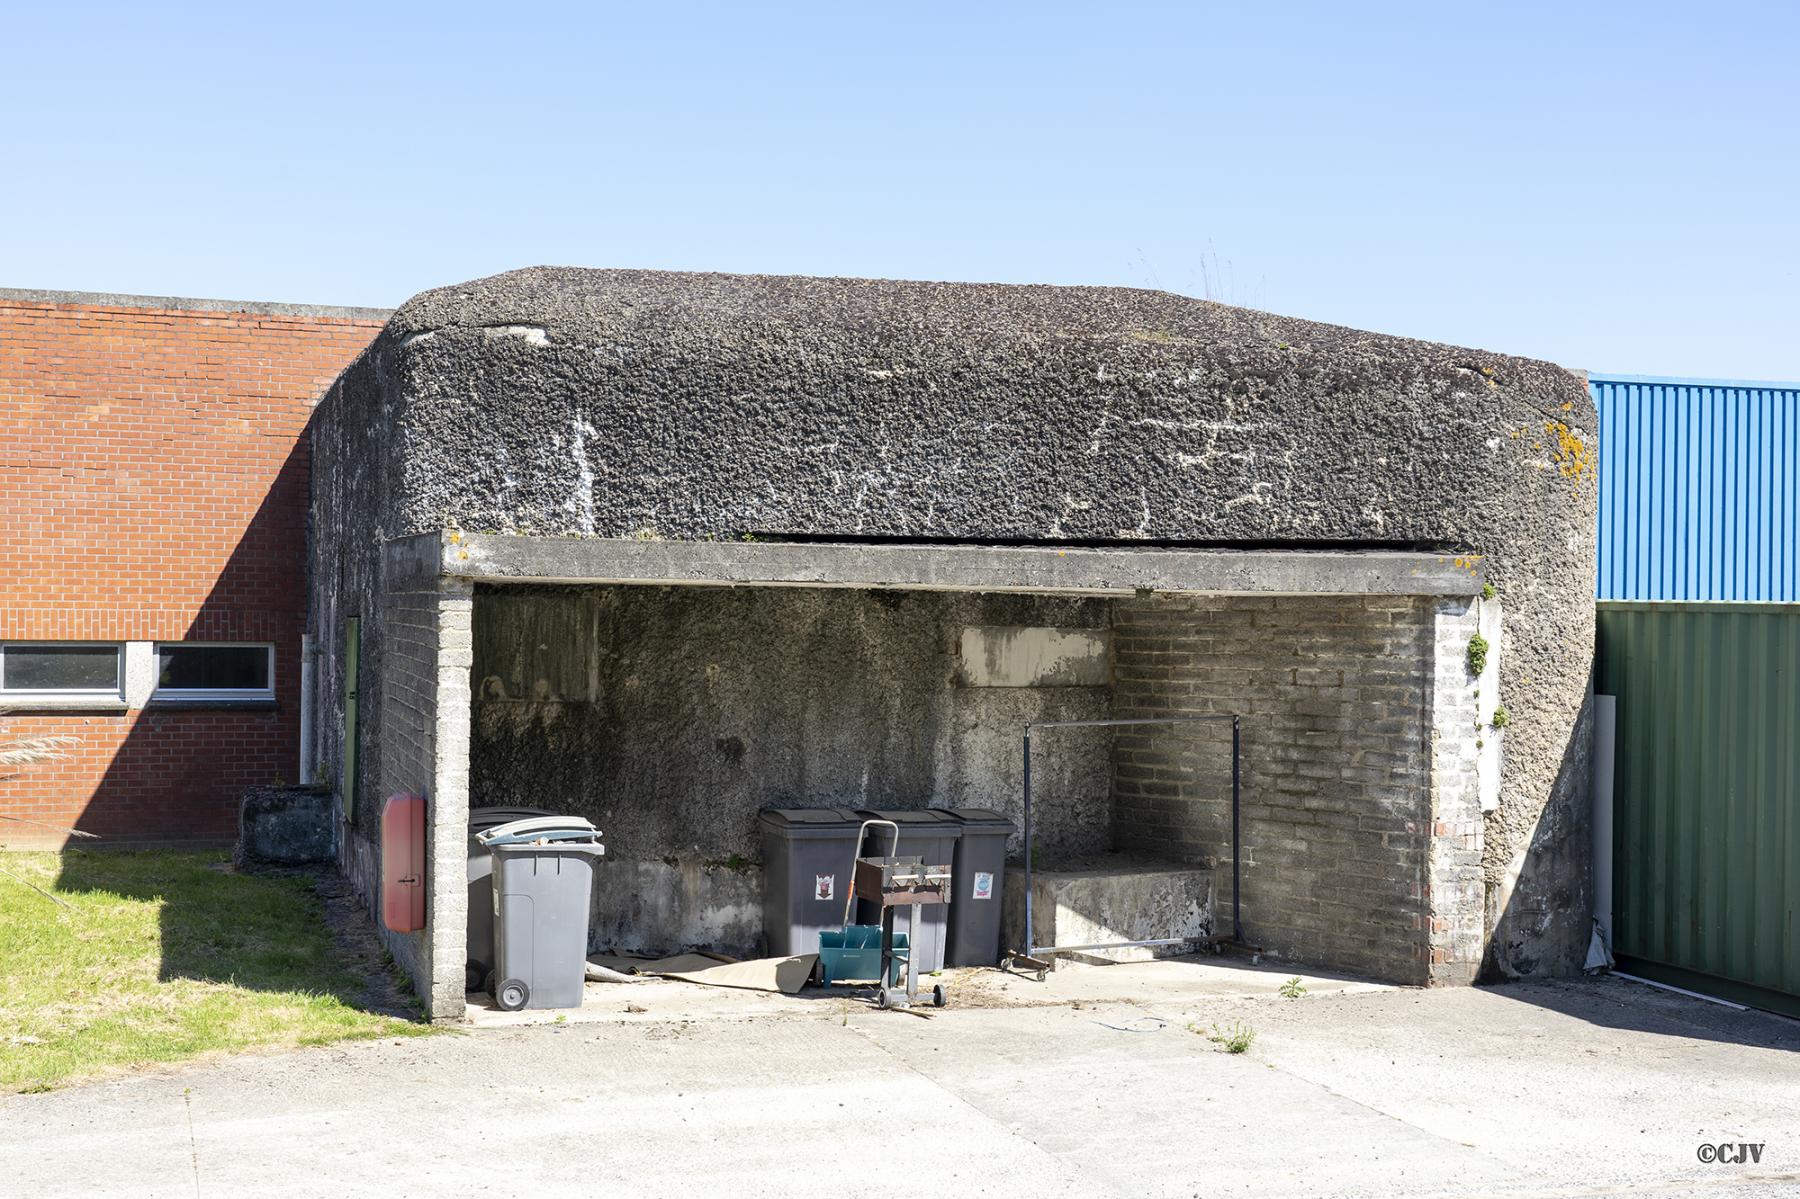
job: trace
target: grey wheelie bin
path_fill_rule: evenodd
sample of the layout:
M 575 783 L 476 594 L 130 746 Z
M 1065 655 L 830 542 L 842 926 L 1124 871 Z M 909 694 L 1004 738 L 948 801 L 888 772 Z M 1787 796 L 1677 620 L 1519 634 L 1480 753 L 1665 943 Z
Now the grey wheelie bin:
M 984 809 L 951 809 L 948 813 L 958 820 L 962 834 L 955 846 L 952 875 L 953 893 L 948 909 L 949 926 L 946 962 L 952 966 L 995 966 L 1000 958 L 1001 918 L 1007 842 L 1015 828 L 1011 821 L 997 812 Z
M 554 815 L 548 811 L 534 808 L 494 806 L 470 809 L 467 855 L 468 897 L 466 951 L 466 990 L 477 991 L 484 987 L 487 974 L 493 965 L 493 895 L 491 883 L 492 855 L 477 839 L 477 834 L 487 829 L 521 819 Z
M 594 865 L 605 849 L 592 825 L 578 817 L 557 816 L 526 819 L 493 827 L 478 834 L 478 841 L 493 854 L 494 962 L 489 989 L 500 1009 L 507 1010 L 579 1007 L 583 995 Z
M 950 812 L 939 809 L 860 811 L 857 818 L 888 820 L 899 826 L 898 847 L 893 847 L 891 829 L 873 828 L 860 852 L 865 855 L 921 856 L 927 866 L 952 864 L 952 886 L 959 895 L 963 885 L 954 872 L 955 847 L 963 831 L 960 823 Z M 895 932 L 906 932 L 919 975 L 941 970 L 945 966 L 950 904 L 931 904 L 920 907 L 920 927 L 913 930 L 910 909 L 902 908 L 895 913 Z M 880 922 L 880 908 L 871 902 L 858 901 L 857 923 L 872 924 Z
M 820 932 L 844 927 L 854 858 L 859 854 L 858 835 L 862 818 L 846 809 L 769 809 L 759 815 L 764 867 L 764 929 L 768 955 L 778 957 L 818 952 Z

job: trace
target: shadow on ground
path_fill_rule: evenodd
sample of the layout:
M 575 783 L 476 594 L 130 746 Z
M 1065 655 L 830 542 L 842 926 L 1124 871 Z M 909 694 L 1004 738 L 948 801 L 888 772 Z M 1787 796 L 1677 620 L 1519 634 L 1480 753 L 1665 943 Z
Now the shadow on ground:
M 1753 1009 L 1741 1011 L 1721 1004 L 1705 1002 L 1613 975 L 1554 980 L 1537 980 L 1498 984 L 1482 988 L 1494 994 L 1607 1028 L 1794 1052 L 1800 1049 L 1800 1021 Z
M 359 1011 L 419 1020 L 419 1004 L 401 984 L 368 919 L 342 877 L 328 867 L 239 869 L 221 852 L 68 851 L 62 857 L 56 888 L 63 893 L 91 892 L 158 903 L 159 981 L 187 979 L 271 992 L 303 992 L 328 995 Z

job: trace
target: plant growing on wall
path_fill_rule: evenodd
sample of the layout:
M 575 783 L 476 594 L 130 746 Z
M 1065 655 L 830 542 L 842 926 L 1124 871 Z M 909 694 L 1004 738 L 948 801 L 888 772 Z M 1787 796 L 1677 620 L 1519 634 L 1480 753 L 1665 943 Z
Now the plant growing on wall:
M 1467 666 L 1471 675 L 1478 677 L 1485 671 L 1489 649 L 1489 643 L 1481 634 L 1477 633 L 1470 638 L 1467 650 Z
M 1498 705 L 1493 714 L 1491 721 L 1492 727 L 1497 730 L 1506 728 L 1510 723 L 1510 716 L 1504 705 Z

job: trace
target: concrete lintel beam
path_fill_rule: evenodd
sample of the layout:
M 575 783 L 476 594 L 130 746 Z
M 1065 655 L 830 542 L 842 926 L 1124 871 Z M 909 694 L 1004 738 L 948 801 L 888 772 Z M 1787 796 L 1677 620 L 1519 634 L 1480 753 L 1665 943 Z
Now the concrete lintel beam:
M 1479 560 L 1440 553 L 1373 551 L 1307 551 L 907 544 L 657 541 L 451 533 L 398 539 L 388 545 L 389 587 L 437 568 L 444 576 L 494 582 L 829 587 L 1105 595 L 1141 592 L 1262 595 L 1397 595 L 1472 596 L 1484 583 Z

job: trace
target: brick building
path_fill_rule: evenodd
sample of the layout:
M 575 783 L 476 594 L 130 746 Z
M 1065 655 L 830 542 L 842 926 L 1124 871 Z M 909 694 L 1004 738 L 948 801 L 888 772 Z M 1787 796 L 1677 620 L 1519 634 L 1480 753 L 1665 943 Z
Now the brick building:
M 388 314 L 378 310 L 0 289 L 0 723 L 8 736 L 67 735 L 78 739 L 65 760 L 29 769 L 0 788 L 0 846 L 57 847 L 69 826 L 101 835 L 109 843 L 220 843 L 234 837 L 236 800 L 246 784 L 299 778 L 301 648 L 306 616 L 306 517 L 309 485 L 306 425 L 324 389 L 377 333 Z

